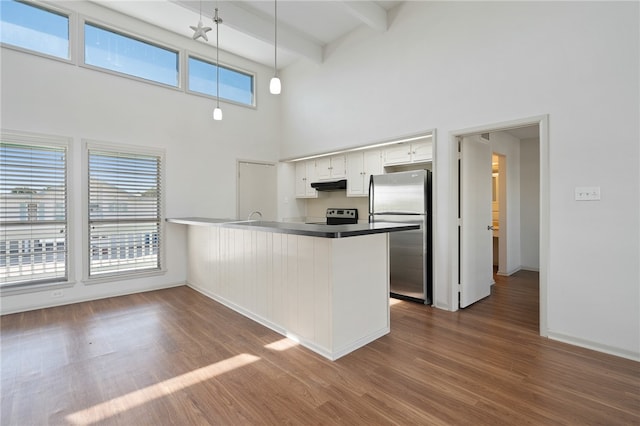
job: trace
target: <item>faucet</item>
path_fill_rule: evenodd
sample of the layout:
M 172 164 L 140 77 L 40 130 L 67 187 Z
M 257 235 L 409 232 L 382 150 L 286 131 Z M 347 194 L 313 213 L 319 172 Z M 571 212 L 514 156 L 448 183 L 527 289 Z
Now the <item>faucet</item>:
M 249 214 L 247 219 L 248 221 L 252 220 L 253 215 L 255 214 L 259 215 L 260 219 L 262 218 L 262 213 L 259 211 L 254 211 Z

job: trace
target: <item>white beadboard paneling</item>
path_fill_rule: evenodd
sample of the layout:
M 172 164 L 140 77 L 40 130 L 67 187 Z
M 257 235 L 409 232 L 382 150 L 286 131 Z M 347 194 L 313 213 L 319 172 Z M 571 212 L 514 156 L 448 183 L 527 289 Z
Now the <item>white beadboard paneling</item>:
M 213 292 L 220 293 L 221 289 L 221 270 L 220 266 L 221 262 L 221 257 L 220 243 L 221 241 L 220 228 L 216 227 L 210 227 L 209 236 L 209 253 L 210 255 L 209 260 L 211 264 L 209 273 L 211 280 L 211 288 Z
M 298 320 L 299 304 L 299 294 L 300 290 L 298 284 L 299 275 L 298 270 L 299 265 L 297 259 L 299 255 L 298 250 L 298 237 L 294 235 L 286 234 L 287 249 L 286 262 L 287 268 L 287 272 L 285 292 L 285 303 L 284 307 L 286 312 L 286 320 L 283 326 L 297 335 L 300 335 L 300 328 Z
M 272 252 L 273 278 L 273 287 L 271 313 L 271 317 L 274 323 L 281 324 L 285 324 L 287 316 L 287 312 L 285 307 L 286 285 L 287 279 L 286 252 L 286 234 L 272 234 L 273 247 Z
M 256 321 L 286 336 L 330 359 L 336 359 L 389 332 L 389 295 L 388 243 L 387 233 L 347 238 L 330 239 L 248 230 L 189 225 L 190 284 L 193 288 Z M 213 257 L 196 253 L 217 253 Z M 217 252 L 212 246 L 220 247 Z
M 330 261 L 331 251 L 331 240 L 315 238 L 313 239 L 314 249 L 314 256 L 313 291 L 313 299 L 315 302 L 313 306 L 314 320 L 314 340 L 322 347 L 330 348 L 333 326 L 334 323 L 331 312 L 332 308 L 331 299 L 332 294 L 331 287 L 332 266 Z
M 297 263 L 298 275 L 296 285 L 298 292 L 298 299 L 296 304 L 298 308 L 297 325 L 297 333 L 305 339 L 314 340 L 315 336 L 314 328 L 315 316 L 314 307 L 316 302 L 314 298 L 314 287 L 316 284 L 314 279 L 316 262 L 320 262 L 322 260 L 315 257 L 314 242 L 315 238 L 299 236 L 295 238 L 298 244 L 297 259 Z M 325 269 L 329 267 L 329 265 L 325 265 Z M 319 269 L 323 265 L 318 265 Z
M 385 330 L 389 331 L 389 308 L 388 234 L 375 234 L 356 238 L 337 239 L 333 241 L 332 250 L 332 315 L 334 323 L 332 330 L 333 341 L 332 349 L 339 351 L 348 346 L 361 337 L 375 334 Z
M 273 234 L 261 232 L 254 232 L 256 248 L 255 255 L 255 273 L 253 279 L 253 291 L 255 299 L 254 302 L 255 310 L 258 315 L 269 318 L 271 313 L 270 306 L 271 306 L 270 297 L 272 293 L 273 274 L 271 261 L 272 257 L 271 242 L 271 237 Z

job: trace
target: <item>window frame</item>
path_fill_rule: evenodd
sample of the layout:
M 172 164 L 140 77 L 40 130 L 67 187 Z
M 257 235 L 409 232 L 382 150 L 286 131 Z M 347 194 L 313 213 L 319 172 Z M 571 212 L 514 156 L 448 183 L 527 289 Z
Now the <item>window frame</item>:
M 209 59 L 204 55 L 190 51 L 185 51 L 184 68 L 184 87 L 185 93 L 203 97 L 216 101 L 217 97 L 202 92 L 194 91 L 189 89 L 190 73 L 189 60 L 192 58 L 215 66 L 215 59 Z M 231 104 L 253 109 L 257 109 L 257 99 L 256 87 L 257 73 L 238 67 L 229 65 L 222 61 L 220 61 L 220 67 L 235 72 L 251 76 L 252 82 L 252 103 L 248 104 L 221 97 L 220 98 L 220 102 Z
M 0 139 L 4 142 L 26 146 L 59 148 L 66 149 L 65 157 L 66 177 L 65 181 L 66 191 L 66 271 L 66 278 L 56 281 L 36 280 L 0 287 L 0 295 L 16 295 L 72 287 L 76 283 L 75 274 L 76 262 L 74 244 L 74 208 L 72 190 L 74 164 L 73 155 L 73 139 L 69 137 L 24 132 L 4 129 L 0 129 Z
M 151 148 L 124 144 L 118 144 L 87 139 L 82 139 L 82 146 L 82 214 L 82 225 L 83 275 L 82 282 L 88 285 L 158 276 L 166 273 L 166 243 L 165 210 L 166 198 L 164 194 L 166 186 L 165 174 L 166 166 L 166 154 L 164 149 Z M 160 238 L 158 257 L 160 268 L 151 270 L 145 270 L 108 273 L 96 276 L 90 276 L 91 251 L 89 220 L 90 199 L 89 194 L 89 150 L 121 152 L 127 154 L 157 156 L 160 160 L 159 184 L 160 188 L 159 228 Z
M 193 51 L 187 46 L 188 42 L 178 43 L 179 47 L 166 40 L 170 40 L 172 36 L 168 30 L 162 29 L 162 38 L 146 36 L 135 30 L 129 30 L 133 25 L 114 24 L 97 18 L 96 12 L 87 11 L 83 8 L 75 8 L 71 9 L 48 3 L 42 3 L 31 0 L 18 0 L 23 3 L 66 16 L 69 20 L 69 59 L 62 58 L 4 43 L 0 43 L 0 47 L 61 62 L 131 80 L 181 92 L 185 94 L 203 97 L 208 99 L 217 100 L 216 96 L 212 96 L 205 93 L 189 90 L 189 74 L 188 65 L 190 57 L 216 65 L 210 55 L 201 50 Z M 178 75 L 175 86 L 96 66 L 85 63 L 85 24 L 93 25 L 105 30 L 176 53 L 179 58 L 176 62 Z M 247 104 L 224 98 L 220 98 L 220 102 L 257 110 L 258 96 L 257 88 L 258 84 L 259 72 L 228 64 L 220 60 L 220 66 L 229 70 L 251 76 L 252 80 L 252 104 Z M 113 13 L 130 18 L 120 12 L 114 11 Z M 146 28 L 147 23 L 141 21 L 139 24 Z
M 160 41 L 134 33 L 112 24 L 106 23 L 100 20 L 85 16 L 81 16 L 78 20 L 77 40 L 78 64 L 81 67 L 117 76 L 126 78 L 140 82 L 178 91 L 184 91 L 183 82 L 184 67 L 182 58 L 184 50 L 165 42 Z M 110 32 L 165 50 L 173 52 L 177 55 L 177 71 L 176 86 L 122 72 L 115 71 L 110 69 L 86 63 L 85 54 L 86 44 L 85 27 L 87 25 L 94 26 L 105 31 Z
M 78 45 L 77 42 L 78 39 L 76 30 L 77 22 L 77 14 L 66 8 L 48 3 L 37 2 L 30 0 L 21 0 L 16 1 L 54 14 L 66 16 L 68 20 L 68 58 L 61 57 L 4 42 L 0 42 L 1 47 L 20 52 L 29 54 L 70 64 L 76 64 L 76 53 Z

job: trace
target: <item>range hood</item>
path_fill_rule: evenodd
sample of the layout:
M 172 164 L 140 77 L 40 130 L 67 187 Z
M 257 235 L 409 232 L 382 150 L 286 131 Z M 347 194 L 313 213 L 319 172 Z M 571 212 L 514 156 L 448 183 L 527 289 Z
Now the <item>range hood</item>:
M 347 186 L 347 182 L 346 178 L 341 180 L 333 181 L 326 181 L 314 182 L 310 184 L 312 188 L 316 189 L 318 191 L 330 191 L 345 190 Z

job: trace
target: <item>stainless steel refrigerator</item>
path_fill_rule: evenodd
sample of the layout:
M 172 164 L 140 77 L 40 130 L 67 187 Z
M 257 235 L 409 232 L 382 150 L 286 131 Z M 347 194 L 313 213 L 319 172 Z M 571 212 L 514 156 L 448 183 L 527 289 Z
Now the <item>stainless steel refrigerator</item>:
M 369 188 L 369 222 L 420 223 L 420 230 L 404 231 L 389 234 L 390 244 L 390 291 L 392 297 L 432 304 L 432 216 L 432 198 L 431 194 L 432 178 L 430 170 L 415 170 L 371 176 Z

